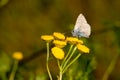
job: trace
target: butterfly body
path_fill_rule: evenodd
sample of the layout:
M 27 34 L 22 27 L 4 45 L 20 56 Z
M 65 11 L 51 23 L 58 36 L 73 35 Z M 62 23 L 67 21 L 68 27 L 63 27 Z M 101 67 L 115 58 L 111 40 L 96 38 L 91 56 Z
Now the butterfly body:
M 84 37 L 89 38 L 89 37 L 91 33 L 91 27 L 90 26 L 87 22 L 85 18 L 82 14 L 80 14 L 77 19 L 74 29 L 72 32 L 73 36 L 80 37 Z

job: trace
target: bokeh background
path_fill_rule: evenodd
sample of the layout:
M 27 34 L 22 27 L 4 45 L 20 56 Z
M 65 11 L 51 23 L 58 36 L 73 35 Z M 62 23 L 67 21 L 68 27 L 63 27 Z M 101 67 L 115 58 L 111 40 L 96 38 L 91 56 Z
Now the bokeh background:
M 120 68 L 119 70 L 120 64 L 120 58 L 119 60 L 120 48 L 120 1 L 118 0 L 0 0 L 0 67 L 2 72 L 2 66 L 5 66 L 4 65 L 8 67 L 6 71 L 8 75 L 9 75 L 11 68 L 12 61 L 9 59 L 13 53 L 13 52 L 18 51 L 20 51 L 24 53 L 24 59 L 20 62 L 19 66 L 20 66 L 18 73 L 19 77 L 23 76 L 22 77 L 22 79 L 27 80 L 29 76 L 38 75 L 44 75 L 45 68 L 44 63 L 45 65 L 45 58 L 46 54 L 45 53 L 46 51 L 45 44 L 40 38 L 41 35 L 46 34 L 51 34 L 54 32 L 63 32 L 61 33 L 70 32 L 73 28 L 77 17 L 81 12 L 85 16 L 88 22 L 91 26 L 92 33 L 89 39 L 87 39 L 87 44 L 90 48 L 91 49 L 91 53 L 89 54 L 93 54 L 95 58 L 96 64 L 97 62 L 96 68 L 93 73 L 94 79 L 97 80 L 102 80 L 104 74 L 110 65 L 112 65 L 111 72 L 110 72 L 108 80 L 120 80 Z M 40 77 L 41 79 L 37 79 L 39 80 L 43 80 L 42 79 L 42 77 Z M 54 69 L 53 67 L 53 71 L 55 71 Z M 55 65 L 50 65 L 53 66 Z

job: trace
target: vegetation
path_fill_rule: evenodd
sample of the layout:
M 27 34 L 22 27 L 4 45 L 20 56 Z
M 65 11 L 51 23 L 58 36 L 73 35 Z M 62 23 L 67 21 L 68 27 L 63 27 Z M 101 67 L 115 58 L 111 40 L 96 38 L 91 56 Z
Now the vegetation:
M 47 52 L 45 43 L 41 38 L 42 35 L 51 34 L 56 31 L 56 32 L 60 32 L 64 34 L 64 35 L 68 37 L 68 36 L 72 37 L 71 32 L 73 29 L 77 17 L 80 13 L 84 14 L 88 22 L 91 26 L 92 33 L 88 39 L 83 38 L 81 39 L 84 43 L 90 50 L 89 54 L 83 54 L 72 64 L 69 67 L 63 75 L 63 80 L 120 80 L 119 60 L 120 49 L 119 51 L 120 45 L 120 18 L 119 16 L 120 12 L 119 8 L 120 2 L 119 0 L 109 1 L 111 0 L 0 0 L 0 56 L 0 79 L 2 80 L 6 80 L 10 79 L 11 74 L 13 75 L 14 79 L 15 80 L 49 80 L 49 76 L 47 72 L 46 65 L 46 52 Z M 55 57 L 56 55 L 51 54 L 51 50 L 55 45 L 58 41 L 53 42 L 55 43 L 50 43 L 49 48 L 50 48 L 49 67 L 53 80 L 56 80 L 59 75 L 59 69 L 57 65 L 57 62 Z M 18 60 L 12 55 L 17 52 L 21 53 L 23 57 L 20 58 L 20 60 Z M 63 49 L 66 55 L 69 50 L 70 46 L 68 42 Z M 60 62 L 64 61 L 65 55 L 63 53 L 62 57 L 58 57 L 59 59 L 63 58 Z M 76 57 L 79 52 L 77 49 L 74 55 Z M 65 44 L 64 42 L 61 44 Z

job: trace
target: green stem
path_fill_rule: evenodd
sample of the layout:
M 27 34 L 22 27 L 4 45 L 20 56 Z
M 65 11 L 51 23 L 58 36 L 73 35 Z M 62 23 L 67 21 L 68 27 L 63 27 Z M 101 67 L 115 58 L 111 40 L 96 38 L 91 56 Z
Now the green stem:
M 66 61 L 63 66 L 63 70 L 64 69 L 71 58 L 75 52 L 77 48 L 76 45 L 68 59 Z
M 46 46 L 47 44 L 47 52 L 46 65 L 47 70 L 50 80 L 52 80 L 52 77 L 48 66 L 49 56 L 49 42 L 47 42 Z
M 63 67 L 63 65 L 68 57 L 73 47 L 73 45 L 71 45 L 69 50 L 67 54 L 62 62 L 61 66 Z
M 57 58 L 57 63 L 60 70 L 61 70 L 61 68 L 59 60 Z
M 20 61 L 16 60 L 15 60 L 12 71 L 10 75 L 10 76 L 9 80 L 14 80 L 16 71 L 18 66 L 18 62 Z
M 66 66 L 62 72 L 62 73 L 66 73 L 65 72 L 68 68 L 69 67 L 81 56 L 80 52 L 70 63 Z
M 62 66 L 61 68 L 60 63 L 58 59 L 57 61 L 60 72 L 59 75 L 58 80 L 62 80 Z
M 59 75 L 60 79 L 58 80 L 62 80 L 62 71 L 60 71 L 60 77 Z
M 103 79 L 101 80 L 108 80 L 109 75 L 110 75 L 114 68 L 117 60 L 119 56 L 118 52 L 116 55 L 112 60 L 110 64 L 105 72 L 103 76 Z

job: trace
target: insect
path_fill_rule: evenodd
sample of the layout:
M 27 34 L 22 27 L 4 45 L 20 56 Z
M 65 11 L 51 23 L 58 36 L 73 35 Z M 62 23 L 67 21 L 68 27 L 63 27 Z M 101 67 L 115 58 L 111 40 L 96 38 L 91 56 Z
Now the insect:
M 83 14 L 79 14 L 78 18 L 77 18 L 75 26 L 73 32 L 72 30 L 72 35 L 78 37 L 84 37 L 89 38 L 89 37 L 91 33 L 91 28 L 89 24 L 87 22 Z

